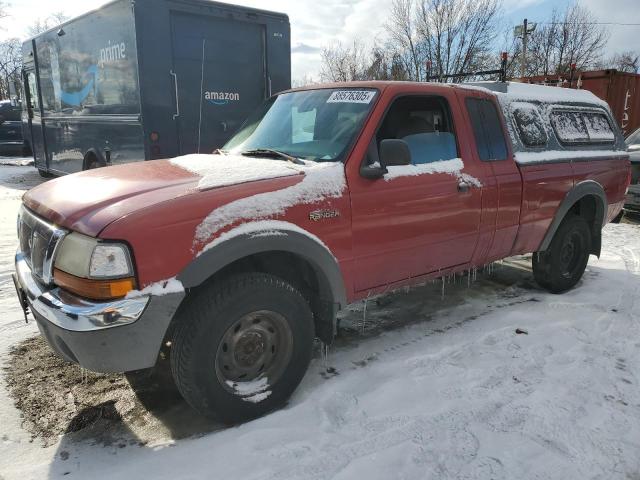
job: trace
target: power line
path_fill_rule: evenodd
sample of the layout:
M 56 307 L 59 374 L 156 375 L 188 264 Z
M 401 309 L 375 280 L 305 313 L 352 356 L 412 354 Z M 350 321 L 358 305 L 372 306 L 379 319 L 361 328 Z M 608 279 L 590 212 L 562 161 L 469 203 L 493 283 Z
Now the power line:
M 631 23 L 609 22 L 536 22 L 534 23 L 545 25 L 605 25 L 626 26 L 640 26 L 640 23 Z

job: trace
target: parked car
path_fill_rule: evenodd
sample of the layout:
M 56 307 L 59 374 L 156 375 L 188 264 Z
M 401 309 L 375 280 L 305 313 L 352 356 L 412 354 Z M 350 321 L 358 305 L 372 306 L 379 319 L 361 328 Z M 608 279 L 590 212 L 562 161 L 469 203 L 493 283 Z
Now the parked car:
M 627 137 L 625 141 L 628 147 L 630 157 L 632 174 L 631 183 L 628 189 L 624 208 L 625 212 L 632 214 L 636 214 L 640 213 L 640 132 L 640 128 L 639 128 Z
M 23 85 L 26 97 L 25 128 L 32 144 L 35 166 L 43 176 L 61 175 L 99 167 L 199 152 L 210 153 L 224 144 L 252 111 L 274 93 L 291 87 L 290 25 L 285 14 L 202 0 L 116 0 L 25 41 L 23 45 Z
M 29 147 L 25 143 L 22 132 L 21 107 L 20 105 L 10 100 L 0 101 L 0 154 L 23 155 L 29 154 Z
M 335 336 L 337 312 L 348 304 L 400 286 L 478 267 L 506 257 L 533 252 L 533 275 L 540 286 L 554 294 L 570 290 L 580 281 L 590 256 L 601 254 L 602 227 L 622 210 L 630 169 L 623 137 L 606 104 L 588 92 L 506 83 L 467 86 L 396 82 L 359 82 L 303 88 L 274 96 L 258 109 L 218 154 L 192 155 L 75 174 L 44 183 L 25 194 L 19 220 L 20 249 L 16 256 L 15 283 L 25 312 L 31 311 L 50 346 L 64 358 L 98 372 L 129 372 L 161 366 L 168 357 L 172 375 L 183 397 L 200 413 L 232 423 L 261 415 L 283 404 L 301 381 L 310 362 L 314 336 L 329 344 Z

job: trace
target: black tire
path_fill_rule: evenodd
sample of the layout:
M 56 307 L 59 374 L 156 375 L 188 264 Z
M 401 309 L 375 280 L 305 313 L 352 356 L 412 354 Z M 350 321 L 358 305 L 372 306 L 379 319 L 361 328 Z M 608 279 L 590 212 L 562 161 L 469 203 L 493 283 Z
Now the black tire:
M 92 154 L 88 154 L 85 160 L 85 163 L 84 170 L 90 170 L 100 168 L 106 167 L 106 163 L 98 158 L 94 155 Z
M 38 169 L 38 171 L 39 175 L 43 178 L 52 178 L 53 176 L 54 175 L 50 173 L 45 170 L 41 169 Z
M 284 404 L 302 380 L 311 359 L 314 336 L 313 315 L 306 300 L 293 286 L 275 276 L 258 273 L 251 273 L 234 276 L 203 288 L 186 301 L 178 316 L 171 351 L 171 366 L 176 385 L 187 402 L 202 415 L 230 424 L 241 422 L 260 416 Z
M 572 288 L 579 282 L 587 265 L 591 249 L 591 234 L 589 226 L 584 218 L 576 215 L 571 214 L 563 220 L 553 238 L 547 251 L 534 253 L 532 262 L 534 277 L 539 285 L 552 293 L 562 293 Z

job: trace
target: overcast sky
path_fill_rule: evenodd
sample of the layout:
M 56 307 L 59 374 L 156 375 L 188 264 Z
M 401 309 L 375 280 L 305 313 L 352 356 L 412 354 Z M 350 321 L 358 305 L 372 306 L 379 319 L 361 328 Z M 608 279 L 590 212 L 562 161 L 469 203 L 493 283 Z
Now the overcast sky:
M 357 38 L 366 41 L 372 41 L 382 36 L 382 28 L 391 0 L 238 0 L 233 3 L 283 12 L 289 15 L 292 29 L 293 79 L 299 79 L 306 75 L 317 79 L 320 65 L 320 48 L 336 40 L 349 43 Z M 10 17 L 2 20 L 0 36 L 25 38 L 28 25 L 38 17 L 44 18 L 54 12 L 61 11 L 72 17 L 98 7 L 106 2 L 102 0 L 8 0 Z M 517 24 L 525 17 L 532 21 L 544 21 L 554 7 L 563 9 L 570 0 L 503 0 L 505 19 L 505 24 Z M 640 23 L 639 0 L 581 0 L 580 3 L 589 8 L 601 22 Z M 611 38 L 607 47 L 609 54 L 625 50 L 640 50 L 640 26 L 611 26 Z

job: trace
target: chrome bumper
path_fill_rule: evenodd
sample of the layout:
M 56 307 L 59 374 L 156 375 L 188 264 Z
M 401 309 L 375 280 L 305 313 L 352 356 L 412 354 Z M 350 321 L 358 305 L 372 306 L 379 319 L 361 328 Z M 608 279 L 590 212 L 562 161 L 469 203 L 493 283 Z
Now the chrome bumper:
M 77 331 L 89 331 L 99 329 L 109 328 L 134 322 L 140 318 L 149 302 L 149 296 L 144 296 L 128 299 L 96 303 L 75 296 L 58 288 L 46 290 L 42 285 L 35 280 L 24 256 L 19 252 L 16 256 L 16 272 L 18 281 L 32 310 L 53 324 L 66 330 Z
M 56 287 L 48 288 L 34 279 L 34 276 L 22 253 L 17 253 L 15 261 L 16 272 L 14 276 L 18 297 L 26 315 L 30 309 L 42 334 L 52 349 L 63 358 L 96 372 L 122 372 L 154 367 L 169 324 L 184 296 L 184 292 L 158 296 L 145 296 L 98 303 L 82 299 Z

